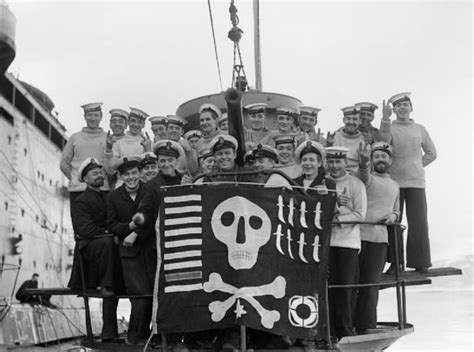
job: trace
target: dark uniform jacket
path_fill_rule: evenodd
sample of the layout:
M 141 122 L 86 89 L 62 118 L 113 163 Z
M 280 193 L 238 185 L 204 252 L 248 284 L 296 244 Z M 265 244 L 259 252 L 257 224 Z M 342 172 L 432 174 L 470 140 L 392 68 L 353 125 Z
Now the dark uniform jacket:
M 129 234 L 133 232 L 129 227 L 129 223 L 131 222 L 133 216 L 136 212 L 143 196 L 143 188 L 144 184 L 141 181 L 134 200 L 131 198 L 124 184 L 118 188 L 110 192 L 107 198 L 107 230 L 119 238 L 119 252 L 121 257 L 133 257 L 137 255 L 141 247 L 146 244 L 139 237 L 132 247 L 123 247 L 123 241 Z

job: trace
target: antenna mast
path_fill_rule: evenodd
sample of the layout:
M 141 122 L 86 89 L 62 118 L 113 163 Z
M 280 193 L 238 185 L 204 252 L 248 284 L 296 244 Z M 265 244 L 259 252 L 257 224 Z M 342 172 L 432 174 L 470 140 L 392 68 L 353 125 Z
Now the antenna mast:
M 262 91 L 262 75 L 261 58 L 260 35 L 259 0 L 253 0 L 254 25 L 254 56 L 255 64 L 256 86 L 256 91 Z

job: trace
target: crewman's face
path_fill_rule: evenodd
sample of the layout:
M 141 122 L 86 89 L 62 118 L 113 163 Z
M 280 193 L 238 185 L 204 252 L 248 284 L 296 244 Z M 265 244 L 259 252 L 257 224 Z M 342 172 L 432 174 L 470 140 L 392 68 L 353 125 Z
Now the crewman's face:
M 410 101 L 405 100 L 398 103 L 393 107 L 393 110 L 396 115 L 398 119 L 407 120 L 408 120 L 412 111 L 412 106 L 410 102 Z
M 313 130 L 317 123 L 317 117 L 312 115 L 301 115 L 299 121 L 301 129 L 306 132 Z
M 173 141 L 174 141 L 178 142 L 180 139 L 183 133 L 183 128 L 180 126 L 175 124 L 169 123 L 167 129 L 168 138 Z
M 145 120 L 137 118 L 132 116 L 132 117 L 129 118 L 129 131 L 131 135 L 135 136 L 139 135 L 144 127 L 145 123 Z
M 123 135 L 125 130 L 127 126 L 127 122 L 124 118 L 116 116 L 114 116 L 110 118 L 110 122 L 109 126 L 112 131 L 113 135 L 115 135 L 119 136 Z
M 138 167 L 134 167 L 125 171 L 124 173 L 120 174 L 121 177 L 124 182 L 126 188 L 130 190 L 135 190 L 138 186 L 140 178 L 140 173 Z
M 360 126 L 364 128 L 369 126 L 373 120 L 374 118 L 374 113 L 367 111 L 362 111 L 359 113 L 360 119 Z
M 222 120 L 224 121 L 220 122 L 219 127 L 222 131 L 228 131 L 228 120 Z
M 167 130 L 166 125 L 160 124 L 153 124 L 151 127 L 151 129 L 153 133 L 156 138 L 156 140 L 162 140 L 167 139 Z
M 287 164 L 291 162 L 294 158 L 294 148 L 293 144 L 289 143 L 283 143 L 285 144 L 280 144 L 276 146 L 276 149 L 278 153 L 278 158 L 280 163 L 283 164 Z
M 251 129 L 255 131 L 259 131 L 263 129 L 265 126 L 265 113 L 261 112 L 259 113 L 253 114 L 249 114 L 249 119 L 251 127 Z
M 214 156 L 216 160 L 217 166 L 221 171 L 226 171 L 231 170 L 234 166 L 235 162 L 236 154 L 235 150 L 231 148 L 225 148 L 219 150 L 214 153 Z
M 277 118 L 277 122 L 278 128 L 280 132 L 290 132 L 292 129 L 294 122 L 293 117 L 288 115 L 278 115 Z
M 390 165 L 392 161 L 390 156 L 386 152 L 379 150 L 377 150 L 372 153 L 372 161 L 374 168 L 375 171 L 379 173 L 385 173 Z
M 203 173 L 215 172 L 217 169 L 216 161 L 213 155 L 208 157 L 200 160 L 200 166 Z
M 266 157 L 260 157 L 255 159 L 255 169 L 260 170 L 264 170 L 273 169 L 275 165 L 275 161 L 273 159 Z
M 85 119 L 87 127 L 91 129 L 95 129 L 99 128 L 100 123 L 102 119 L 102 112 L 100 111 L 94 111 L 90 112 L 87 112 L 85 115 Z
M 145 165 L 141 170 L 141 176 L 143 181 L 146 182 L 147 182 L 154 178 L 158 173 L 158 167 L 157 163 L 152 163 Z
M 200 139 L 199 137 L 195 136 L 196 137 L 192 137 L 188 139 L 188 142 L 191 147 L 192 148 L 196 150 L 198 145 L 198 143 Z
M 99 188 L 103 186 L 105 178 L 104 177 L 104 172 L 102 168 L 100 167 L 96 167 L 96 168 L 89 170 L 85 176 L 84 177 L 84 182 L 91 187 L 95 188 Z
M 316 153 L 310 152 L 312 153 L 306 153 L 302 155 L 301 162 L 302 170 L 304 175 L 310 177 L 317 175 L 318 173 L 319 168 L 322 164 L 321 157 Z
M 206 111 L 200 114 L 200 127 L 203 132 L 208 133 L 216 130 L 217 126 L 217 123 L 213 116 L 211 112 L 207 111 Z
M 172 176 L 174 176 L 176 173 L 177 158 L 175 157 L 162 155 L 158 155 L 158 167 L 161 173 L 165 175 Z
M 356 132 L 358 128 L 360 123 L 360 119 L 358 114 L 353 114 L 355 115 L 350 115 L 344 116 L 343 120 L 344 124 L 344 128 L 346 132 L 350 133 L 354 133 Z
M 328 158 L 327 162 L 328 164 L 328 168 L 330 175 L 334 178 L 338 178 L 343 176 L 347 173 L 345 169 L 347 164 L 347 160 L 344 158 L 345 159 L 337 158 Z

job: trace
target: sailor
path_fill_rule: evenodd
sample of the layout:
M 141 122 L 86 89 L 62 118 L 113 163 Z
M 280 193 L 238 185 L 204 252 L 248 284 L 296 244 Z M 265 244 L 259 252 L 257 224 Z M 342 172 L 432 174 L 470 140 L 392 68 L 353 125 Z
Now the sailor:
M 326 153 L 324 148 L 320 143 L 309 140 L 300 144 L 296 150 L 295 154 L 300 163 L 300 168 L 302 171 L 302 175 L 293 180 L 309 194 L 328 194 L 328 189 L 336 190 L 336 188 L 333 180 L 326 178 L 326 172 L 324 166 L 326 163 Z M 330 193 L 335 196 L 334 192 Z
M 391 179 L 387 171 L 391 163 L 392 149 L 386 142 L 376 142 L 371 146 L 366 142 L 361 144 L 358 151 L 359 157 L 359 178 L 365 183 L 367 195 L 367 208 L 366 221 L 387 224 L 392 224 L 397 221 L 399 214 L 399 185 Z M 359 284 L 379 283 L 386 260 L 388 238 L 387 225 L 377 225 L 361 224 L 360 228 L 361 242 L 361 250 L 359 254 Z M 358 334 L 367 333 L 368 329 L 375 329 L 377 324 L 377 318 L 378 286 L 371 287 L 361 287 L 358 292 L 354 325 Z M 371 172 L 371 164 L 375 170 Z
M 296 129 L 295 122 L 296 117 L 300 114 L 298 111 L 292 108 L 284 107 L 280 107 L 276 109 L 276 122 L 278 127 L 278 131 L 271 131 L 271 137 L 265 143 L 275 147 L 274 139 L 278 136 L 293 136 L 295 139 L 296 145 L 300 145 L 304 141 L 309 139 L 308 133 Z
M 379 132 L 377 128 L 371 125 L 374 119 L 374 113 L 378 106 L 372 103 L 368 102 L 362 102 L 354 105 L 359 112 L 360 120 L 360 124 L 358 128 L 360 132 L 361 132 L 363 136 L 365 141 L 370 144 L 380 140 Z
M 268 170 L 273 169 L 278 161 L 278 154 L 277 150 L 270 146 L 266 145 L 258 144 L 256 149 L 253 150 L 253 156 L 255 160 L 255 170 Z
M 152 152 L 147 152 L 141 155 L 140 156 L 140 163 L 139 167 L 141 175 L 141 180 L 145 183 L 153 179 L 158 173 L 158 168 L 157 159 L 156 155 Z
M 68 286 L 75 290 L 82 290 L 82 286 L 80 270 L 80 257 L 82 257 L 87 289 L 98 288 L 103 298 L 103 318 L 102 341 L 107 342 L 113 342 L 117 337 L 117 319 L 116 314 L 117 300 L 113 297 L 116 292 L 120 291 L 122 283 L 119 254 L 112 234 L 108 232 L 106 224 L 107 217 L 106 194 L 100 190 L 105 180 L 103 168 L 96 158 L 86 158 L 78 169 L 78 178 L 80 182 L 85 182 L 87 186 L 86 190 L 75 199 L 72 204 L 72 218 L 73 226 L 76 232 L 76 242 L 71 276 Z
M 178 162 L 176 169 L 182 174 L 187 173 L 194 174 L 197 172 L 198 168 L 197 154 L 196 150 L 191 147 L 187 140 L 182 137 L 184 132 L 184 127 L 187 122 L 182 117 L 175 115 L 167 115 L 167 131 L 169 140 L 179 143 L 184 151 L 184 155 L 180 156 Z
M 123 276 L 127 295 L 152 295 L 156 268 L 156 253 L 153 247 L 152 239 L 142 240 L 135 231 L 137 226 L 132 219 L 143 196 L 143 184 L 140 180 L 140 164 L 142 159 L 138 156 L 122 157 L 122 162 L 117 166 L 117 170 L 123 180 L 122 186 L 110 192 L 107 199 L 107 229 L 119 239 L 119 251 Z M 127 341 L 131 344 L 145 345 L 150 333 L 150 327 L 152 308 L 152 297 L 143 297 L 141 298 L 130 298 L 131 310 L 127 335 Z
M 306 106 L 300 106 L 299 109 L 300 115 L 299 113 L 298 124 L 300 129 L 308 135 L 309 139 L 317 142 L 324 146 L 326 141 L 325 141 L 324 137 L 322 137 L 320 129 L 316 132 L 315 127 L 318 122 L 318 113 L 322 110 L 316 107 Z
M 106 157 L 105 169 L 108 174 L 114 174 L 123 157 L 139 155 L 143 153 L 151 150 L 151 141 L 147 134 L 142 133 L 148 114 L 141 110 L 136 108 L 130 108 L 130 111 L 128 121 L 129 128 L 125 136 L 115 143 L 113 145 L 111 150 L 108 142 L 107 148 L 105 153 Z M 122 185 L 122 180 L 119 178 L 116 184 L 116 188 Z
M 226 113 L 222 113 L 221 117 L 217 120 L 218 128 L 222 131 L 226 133 L 228 133 L 228 114 Z
M 345 147 L 349 149 L 346 160 L 347 164 L 347 171 L 351 174 L 356 174 L 358 167 L 358 155 L 357 151 L 360 143 L 364 141 L 364 137 L 358 129 L 360 122 L 359 111 L 353 106 L 349 106 L 342 109 L 344 126 L 340 128 L 333 134 L 328 133 L 327 141 L 326 142 L 327 146 L 331 146 L 335 145 Z
M 217 127 L 217 122 L 220 118 L 222 114 L 218 107 L 209 103 L 207 103 L 200 106 L 199 111 L 199 118 L 200 128 L 202 132 L 202 138 L 197 145 L 202 148 L 210 145 L 210 144 L 214 137 L 215 137 L 224 133 Z
M 79 180 L 78 175 L 79 168 L 83 161 L 89 157 L 93 157 L 100 163 L 104 163 L 104 151 L 106 143 L 106 134 L 99 125 L 102 119 L 102 112 L 101 107 L 104 103 L 90 103 L 80 106 L 83 108 L 86 125 L 81 131 L 72 134 L 63 150 L 60 164 L 60 168 L 63 173 L 69 180 L 69 184 L 68 189 L 71 203 L 86 189 L 87 185 Z M 109 190 L 108 180 L 106 179 L 101 189 L 104 190 Z
M 203 148 L 199 150 L 198 151 L 198 158 L 200 169 L 200 173 L 207 173 L 216 172 L 217 168 L 214 156 L 212 152 L 209 148 Z
M 188 142 L 191 147 L 192 148 L 196 150 L 200 140 L 202 137 L 202 132 L 198 130 L 190 130 L 184 134 L 184 137 Z
M 426 273 L 431 265 L 431 258 L 428 231 L 425 174 L 424 168 L 434 161 L 437 156 L 435 145 L 425 127 L 410 118 L 413 108 L 409 93 L 399 93 L 390 98 L 387 105 L 383 102 L 383 116 L 380 128 L 381 135 L 384 141 L 391 144 L 393 148 L 392 164 L 388 170 L 393 180 L 397 181 L 400 187 L 400 204 L 402 217 L 404 205 L 406 202 L 407 210 L 408 233 L 406 250 L 407 256 L 407 267 L 415 268 L 418 272 Z M 392 109 L 390 103 L 397 118 L 390 124 Z M 389 241 L 389 255 L 394 246 Z M 394 256 L 390 255 L 390 261 L 394 263 Z
M 253 149 L 251 149 L 246 152 L 243 157 L 244 165 L 244 167 L 250 170 L 254 169 L 255 167 L 255 160 L 254 156 Z
M 337 146 L 326 148 L 329 177 L 335 182 L 338 195 L 337 203 L 333 222 L 359 222 L 365 220 L 367 201 L 365 186 L 359 178 L 351 175 L 346 171 L 348 148 Z M 332 227 L 330 243 L 329 268 L 329 285 L 336 285 L 356 284 L 358 269 L 358 253 L 361 247 L 360 228 L 359 224 L 337 224 Z M 345 336 L 353 336 L 352 298 L 354 290 L 349 288 L 330 290 L 329 301 L 331 328 L 332 333 L 339 339 Z
M 112 150 L 113 144 L 124 137 L 128 122 L 128 112 L 122 109 L 113 109 L 109 111 L 110 115 L 110 119 L 109 126 L 112 134 L 108 133 L 106 140 L 106 153 L 110 153 Z M 108 173 L 108 178 L 109 184 L 111 189 L 114 189 L 117 181 L 117 175 L 111 170 L 111 174 Z
M 300 166 L 296 161 L 295 156 L 295 144 L 294 137 L 290 135 L 284 135 L 280 136 L 276 136 L 274 139 L 274 143 L 278 154 L 278 164 L 275 165 L 275 169 L 279 170 L 288 176 L 289 178 L 294 179 L 302 175 L 302 170 Z
M 266 119 L 266 114 L 267 104 L 263 103 L 254 103 L 256 104 L 251 104 L 244 107 L 248 114 L 248 120 L 250 125 L 250 129 L 245 129 L 245 142 L 255 145 L 255 146 L 259 143 L 268 144 L 268 139 L 271 133 L 265 125 Z
M 168 139 L 167 132 L 167 120 L 165 116 L 153 116 L 148 119 L 150 121 L 151 125 L 151 129 L 154 135 L 154 139 L 153 142 L 157 142 L 160 140 Z

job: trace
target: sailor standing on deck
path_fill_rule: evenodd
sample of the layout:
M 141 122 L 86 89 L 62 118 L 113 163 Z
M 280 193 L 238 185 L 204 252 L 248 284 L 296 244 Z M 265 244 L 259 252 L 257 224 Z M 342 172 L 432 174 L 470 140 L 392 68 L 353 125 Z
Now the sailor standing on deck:
M 91 103 L 80 106 L 83 108 L 86 125 L 81 131 L 72 134 L 63 150 L 60 164 L 60 168 L 63 173 L 69 180 L 68 190 L 70 194 L 71 205 L 77 196 L 78 196 L 86 189 L 87 185 L 79 180 L 78 175 L 78 171 L 80 166 L 83 161 L 90 157 L 94 158 L 100 163 L 104 163 L 104 151 L 106 143 L 106 134 L 99 125 L 102 119 L 102 112 L 101 107 L 104 103 Z M 109 190 L 108 180 L 106 178 L 101 190 Z
M 202 132 L 202 136 L 197 145 L 197 148 L 209 147 L 212 140 L 218 135 L 225 134 L 217 127 L 217 122 L 220 118 L 222 114 L 218 107 L 209 103 L 207 103 L 200 106 L 199 111 L 199 118 L 200 128 Z
M 102 164 L 94 158 L 87 158 L 80 166 L 78 172 L 78 178 L 80 182 L 85 182 L 87 186 L 86 190 L 75 199 L 72 204 L 72 220 L 76 235 L 76 241 L 72 271 L 68 287 L 77 290 L 82 290 L 82 285 L 80 271 L 80 255 L 83 262 L 86 281 L 86 288 L 98 288 L 103 296 L 103 318 L 102 341 L 107 342 L 113 341 L 117 336 L 117 321 L 116 314 L 117 300 L 113 297 L 121 288 L 122 284 L 120 262 L 117 249 L 112 234 L 108 232 L 106 224 L 107 215 L 106 198 L 105 192 L 100 192 L 105 180 Z
M 371 147 L 367 142 L 359 146 L 359 178 L 365 183 L 367 195 L 367 208 L 366 221 L 384 224 L 392 224 L 397 221 L 399 214 L 399 186 L 390 176 L 387 171 L 391 163 L 392 148 L 385 142 L 375 142 Z M 388 238 L 387 225 L 377 225 L 361 224 L 360 228 L 361 240 L 361 250 L 359 254 L 359 284 L 379 283 L 386 260 Z M 378 286 L 371 287 L 361 287 L 358 291 L 354 325 L 358 334 L 366 333 L 368 329 L 376 329 L 377 320 Z M 371 163 L 374 171 L 371 172 Z
M 296 145 L 300 145 L 304 141 L 309 140 L 309 137 L 307 133 L 299 129 L 296 129 L 295 123 L 295 119 L 299 116 L 299 111 L 291 108 L 284 107 L 280 107 L 276 109 L 276 122 L 278 127 L 278 131 L 271 131 L 271 137 L 264 143 L 272 146 L 276 146 L 274 140 L 277 136 L 294 136 Z
M 301 130 L 307 134 L 310 140 L 317 142 L 324 146 L 326 145 L 326 140 L 322 137 L 320 129 L 316 132 L 315 127 L 318 122 L 318 113 L 322 110 L 316 107 L 306 106 L 302 106 L 299 108 L 300 114 L 298 119 L 298 123 Z
M 274 140 L 275 145 L 278 155 L 278 163 L 274 168 L 280 171 L 287 175 L 289 178 L 294 179 L 302 175 L 302 170 L 300 166 L 295 159 L 295 141 L 293 136 L 277 136 Z
M 248 119 L 250 124 L 250 128 L 244 131 L 245 135 L 244 135 L 246 144 L 255 145 L 259 143 L 268 144 L 268 139 L 270 138 L 271 132 L 265 125 L 266 117 L 266 112 L 267 104 L 263 103 L 257 103 L 255 104 L 251 104 L 244 107 L 247 111 L 248 115 Z
M 336 184 L 338 195 L 336 209 L 333 222 L 359 222 L 365 220 L 367 205 L 367 200 L 365 186 L 357 177 L 351 175 L 346 172 L 348 148 L 336 146 L 326 148 L 329 176 Z M 329 267 L 329 285 L 339 285 L 356 284 L 358 271 L 358 253 L 361 248 L 360 225 L 356 224 L 337 224 L 332 227 L 330 244 Z M 332 333 L 339 339 L 345 336 L 353 336 L 353 321 L 351 300 L 355 289 L 349 288 L 335 288 L 330 291 L 329 296 L 330 319 Z
M 355 108 L 359 111 L 360 123 L 358 129 L 362 134 L 364 138 L 365 142 L 371 144 L 380 140 L 379 130 L 371 124 L 374 119 L 374 113 L 378 106 L 369 102 L 363 102 L 355 104 Z
M 393 149 L 392 164 L 389 169 L 390 176 L 400 185 L 400 206 L 402 215 L 405 202 L 408 227 L 408 232 L 406 249 L 407 257 L 407 266 L 413 268 L 422 273 L 426 273 L 431 265 L 431 258 L 428 231 L 425 174 L 424 168 L 434 161 L 437 157 L 435 145 L 425 127 L 415 122 L 410 118 L 413 108 L 409 93 L 400 93 L 391 97 L 388 102 L 392 105 L 397 119 L 391 123 L 390 118 L 392 110 L 388 104 L 383 106 L 383 114 L 380 131 L 384 141 L 391 144 Z M 389 244 L 389 250 L 394 247 Z M 392 267 L 395 262 L 393 258 Z M 398 248 L 402 248 L 401 244 Z
M 124 110 L 120 109 L 113 109 L 109 111 L 110 115 L 109 127 L 113 134 L 108 133 L 106 140 L 106 153 L 111 151 L 114 143 L 121 139 L 125 136 L 125 130 L 128 124 L 128 112 Z M 113 190 L 117 181 L 117 177 L 116 173 L 107 173 L 110 187 Z
M 202 132 L 198 130 L 190 130 L 184 134 L 184 137 L 188 142 L 191 147 L 192 148 L 196 150 L 202 137 Z
M 156 268 L 156 263 L 152 240 L 141 240 L 135 231 L 138 226 L 131 220 L 134 215 L 143 196 L 143 184 L 140 180 L 140 157 L 123 157 L 121 164 L 117 168 L 119 175 L 124 181 L 123 185 L 109 193 L 107 200 L 107 226 L 109 231 L 119 238 L 119 252 L 126 291 L 127 295 L 152 295 Z M 131 311 L 127 336 L 129 343 L 144 345 L 150 334 L 150 327 L 152 308 L 152 297 L 143 297 L 141 298 L 131 298 Z
M 302 170 L 302 175 L 294 179 L 294 180 L 298 185 L 303 187 L 308 194 L 318 194 L 327 193 L 327 189 L 335 190 L 336 188 L 333 180 L 326 178 L 326 174 L 324 166 L 326 162 L 326 153 L 324 148 L 320 143 L 313 141 L 305 141 L 299 145 L 296 151 L 296 156 L 301 163 L 300 167 Z

